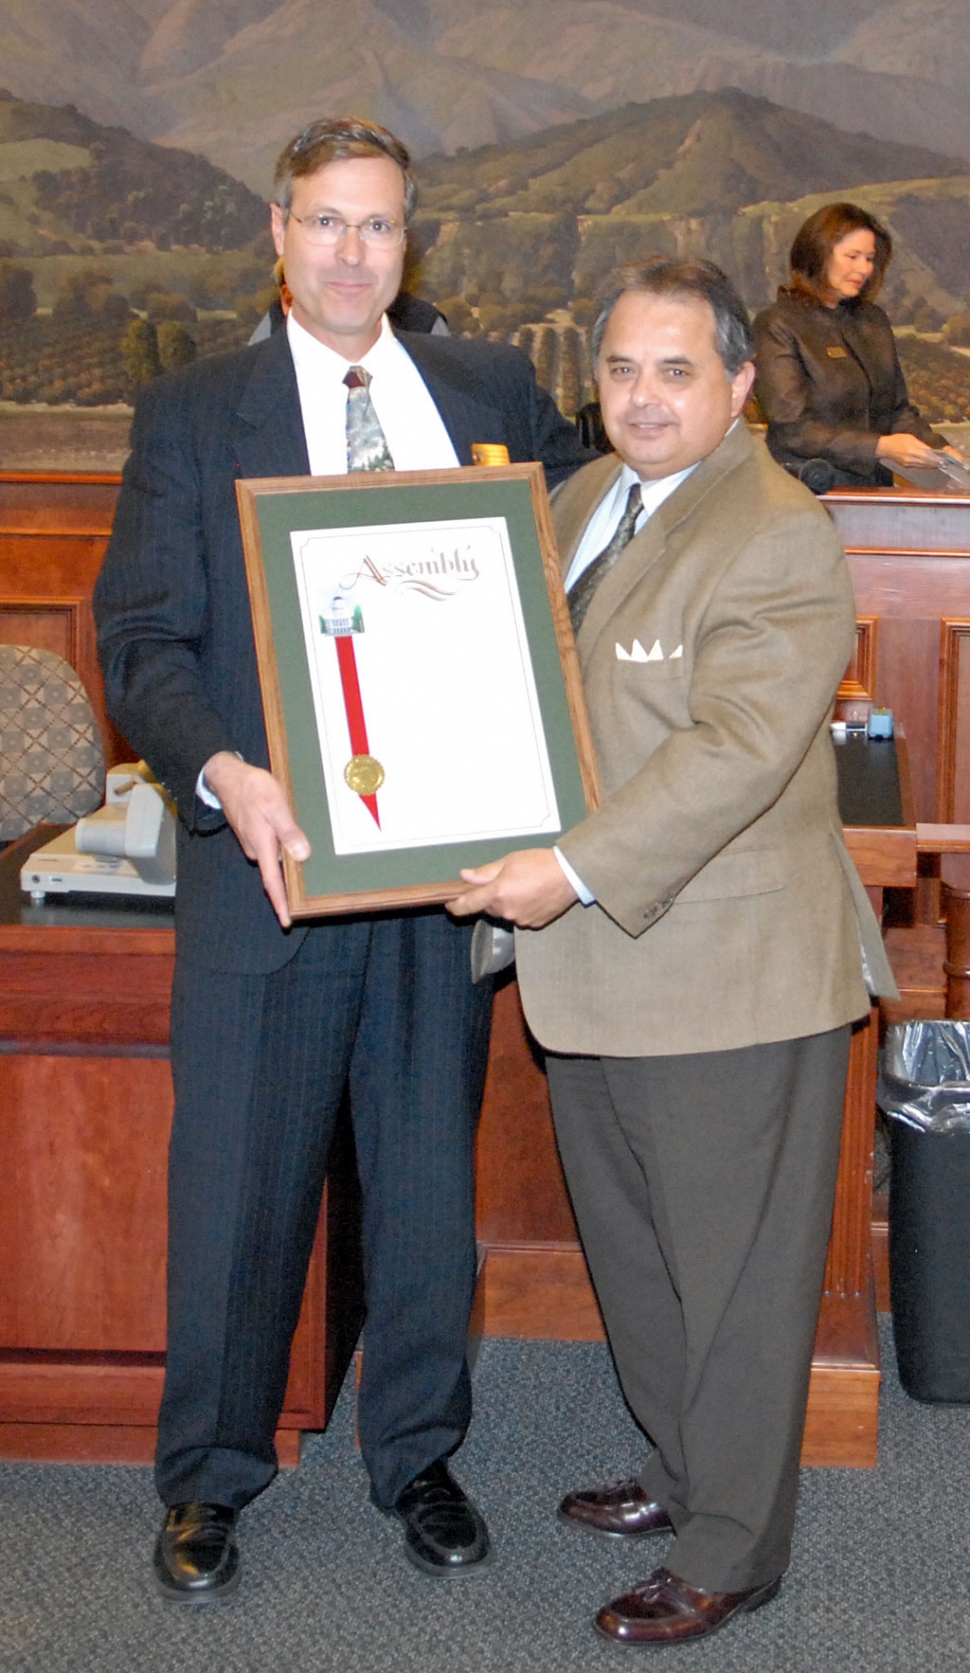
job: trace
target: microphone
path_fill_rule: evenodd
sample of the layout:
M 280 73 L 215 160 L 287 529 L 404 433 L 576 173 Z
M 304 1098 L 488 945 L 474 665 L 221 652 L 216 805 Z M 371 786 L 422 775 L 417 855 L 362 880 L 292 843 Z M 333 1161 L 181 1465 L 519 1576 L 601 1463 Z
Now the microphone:
M 804 461 L 800 465 L 793 463 L 784 464 L 786 471 L 805 484 L 814 494 L 819 495 L 826 493 L 835 485 L 836 473 L 835 468 L 826 460 L 820 457 L 815 457 Z

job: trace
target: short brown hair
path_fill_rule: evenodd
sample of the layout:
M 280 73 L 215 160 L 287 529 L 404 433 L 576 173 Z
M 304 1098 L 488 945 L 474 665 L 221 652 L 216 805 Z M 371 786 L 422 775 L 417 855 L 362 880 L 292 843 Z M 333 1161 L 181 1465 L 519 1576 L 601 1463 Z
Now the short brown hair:
M 872 272 L 859 293 L 860 300 L 872 300 L 878 294 L 892 254 L 892 240 L 887 230 L 876 218 L 860 207 L 847 202 L 838 202 L 821 207 L 800 228 L 792 244 L 789 257 L 791 273 L 789 284 L 781 288 L 786 294 L 814 302 L 827 302 L 831 299 L 824 276 L 835 245 L 855 231 L 870 231 L 876 240 L 875 264 Z
M 280 155 L 274 173 L 274 200 L 285 213 L 291 206 L 294 179 L 312 176 L 332 161 L 362 157 L 387 157 L 400 168 L 404 179 L 405 221 L 409 221 L 416 201 L 416 183 L 412 174 L 410 154 L 404 144 L 385 128 L 355 117 L 334 117 L 315 120 L 291 140 Z

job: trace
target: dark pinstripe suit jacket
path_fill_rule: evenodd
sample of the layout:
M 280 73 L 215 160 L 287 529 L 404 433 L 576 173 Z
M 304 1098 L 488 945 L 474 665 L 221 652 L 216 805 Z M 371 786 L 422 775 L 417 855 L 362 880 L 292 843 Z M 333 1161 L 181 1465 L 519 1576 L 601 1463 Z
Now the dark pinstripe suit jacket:
M 204 762 L 218 750 L 237 750 L 254 765 L 269 765 L 235 495 L 236 478 L 307 475 L 309 468 L 293 363 L 284 331 L 255 347 L 192 366 L 153 383 L 138 401 L 115 524 L 94 599 L 108 710 L 132 746 L 146 758 L 180 805 L 179 881 L 176 908 L 180 955 L 214 970 L 267 971 L 287 963 L 307 930 L 281 931 L 258 878 L 224 821 L 196 799 L 195 785 Z M 535 381 L 530 362 L 518 350 L 443 337 L 400 334 L 436 402 L 461 464 L 471 464 L 472 442 L 505 443 L 513 462 L 539 459 L 552 487 L 592 457 Z

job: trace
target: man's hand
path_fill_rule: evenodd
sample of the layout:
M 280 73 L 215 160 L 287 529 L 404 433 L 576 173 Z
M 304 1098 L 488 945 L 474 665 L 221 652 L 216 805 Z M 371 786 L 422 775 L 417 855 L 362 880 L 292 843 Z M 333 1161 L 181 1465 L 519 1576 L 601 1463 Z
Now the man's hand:
M 264 888 L 282 926 L 287 929 L 291 923 L 280 862 L 281 851 L 285 849 L 295 861 L 308 859 L 311 850 L 309 841 L 297 825 L 282 787 L 269 772 L 246 763 L 230 752 L 222 751 L 211 757 L 204 767 L 205 783 L 219 799 L 228 821 L 247 857 L 258 864 Z
M 577 901 L 577 896 L 552 851 L 547 848 L 514 852 L 500 860 L 475 869 L 462 870 L 461 878 L 472 887 L 445 904 L 452 914 L 459 917 L 485 913 L 504 919 L 524 928 L 540 929 L 560 916 Z
M 939 468 L 936 451 L 911 434 L 899 433 L 880 436 L 876 450 L 876 458 L 890 466 L 917 468 Z

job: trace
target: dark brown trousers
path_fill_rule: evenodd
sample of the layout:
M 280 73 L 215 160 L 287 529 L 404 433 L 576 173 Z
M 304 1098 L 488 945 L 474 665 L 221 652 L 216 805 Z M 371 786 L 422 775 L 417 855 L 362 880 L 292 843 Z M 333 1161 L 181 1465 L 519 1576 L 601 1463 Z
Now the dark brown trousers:
M 736 1591 L 768 1582 L 788 1567 L 809 1373 L 833 1204 L 850 1033 L 848 1026 L 821 1035 L 724 1052 L 630 1059 L 549 1056 L 548 1069 L 558 1139 L 577 1219 L 625 1397 L 654 1447 L 639 1478 L 645 1491 L 667 1507 L 677 1533 L 665 1564 L 689 1583 L 713 1591 Z

